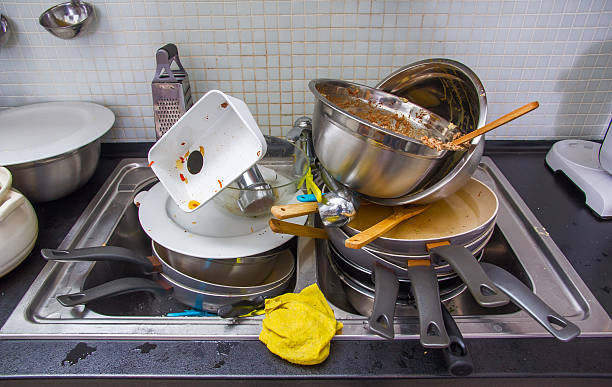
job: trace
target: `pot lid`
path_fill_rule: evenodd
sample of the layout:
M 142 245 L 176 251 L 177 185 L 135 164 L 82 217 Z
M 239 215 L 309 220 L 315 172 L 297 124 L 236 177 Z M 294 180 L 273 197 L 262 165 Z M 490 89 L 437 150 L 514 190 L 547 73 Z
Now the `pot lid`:
M 23 163 L 36 161 L 55 156 L 75 150 L 92 142 L 104 135 L 112 126 L 115 120 L 114 112 L 105 107 L 91 102 L 49 102 L 16 107 L 0 112 L 0 165 L 8 166 Z
M 142 227 L 149 237 L 162 246 L 176 252 L 194 257 L 220 259 L 245 257 L 260 254 L 273 249 L 288 241 L 294 235 L 278 234 L 273 232 L 268 225 L 270 216 L 249 217 L 234 215 L 220 207 L 213 200 L 207 203 L 194 212 L 186 213 L 173 201 L 167 191 L 161 183 L 157 183 L 149 191 L 138 194 L 135 200 L 139 202 L 139 219 Z M 286 220 L 298 224 L 304 224 L 307 219 L 307 215 Z M 290 202 L 297 203 L 298 190 Z

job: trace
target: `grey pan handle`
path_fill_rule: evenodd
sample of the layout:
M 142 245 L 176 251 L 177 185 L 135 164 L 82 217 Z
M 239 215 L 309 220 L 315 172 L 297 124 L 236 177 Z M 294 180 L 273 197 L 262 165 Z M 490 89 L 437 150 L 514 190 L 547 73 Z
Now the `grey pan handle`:
M 50 261 L 70 262 L 75 261 L 92 261 L 121 262 L 141 266 L 144 274 L 149 274 L 161 271 L 161 264 L 154 262 L 130 249 L 114 246 L 98 246 L 65 250 L 49 249 L 41 249 L 41 255 L 45 260 Z
M 169 289 L 160 283 L 147 279 L 135 277 L 127 277 L 115 280 L 75 293 L 57 296 L 56 299 L 64 306 L 74 306 L 83 304 L 96 300 L 112 296 L 141 291 L 146 291 L 160 296 L 168 293 Z
M 372 313 L 369 318 L 369 330 L 384 338 L 390 339 L 394 339 L 394 329 L 393 325 L 395 309 L 399 288 L 399 281 L 394 273 L 375 262 L 374 269 L 375 295 L 373 309 Z
M 500 290 L 507 294 L 514 303 L 526 312 L 555 337 L 562 341 L 568 341 L 576 337 L 580 334 L 580 329 L 574 324 L 563 317 L 553 310 L 537 296 L 525 285 L 521 281 L 505 270 L 495 265 L 485 263 L 481 263 L 481 265 L 490 278 Z
M 477 303 L 484 307 L 496 307 L 505 305 L 509 303 L 509 298 L 494 285 L 477 261 L 468 249 L 462 246 L 457 246 L 450 245 L 446 246 L 441 246 L 431 249 L 429 253 L 431 258 L 434 263 L 438 264 L 443 260 L 449 263 L 454 270 L 465 283 Z
M 428 348 L 446 348 L 450 345 L 450 340 L 446 330 L 442 315 L 439 291 L 437 278 L 431 266 L 409 266 L 407 270 L 411 284 L 411 289 L 416 301 L 419 316 L 420 332 L 420 341 L 422 346 Z

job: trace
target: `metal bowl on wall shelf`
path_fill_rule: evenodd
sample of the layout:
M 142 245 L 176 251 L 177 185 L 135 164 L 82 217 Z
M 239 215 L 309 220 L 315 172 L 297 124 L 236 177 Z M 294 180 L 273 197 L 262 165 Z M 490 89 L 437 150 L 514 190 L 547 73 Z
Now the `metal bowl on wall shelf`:
M 91 4 L 77 0 L 59 4 L 44 11 L 39 18 L 39 24 L 53 35 L 62 39 L 71 39 L 76 37 L 86 30 L 93 20 L 93 15 L 94 9 Z
M 4 15 L 0 14 L 0 47 L 4 46 L 8 41 L 10 36 L 11 36 L 11 29 L 10 29 L 8 21 Z

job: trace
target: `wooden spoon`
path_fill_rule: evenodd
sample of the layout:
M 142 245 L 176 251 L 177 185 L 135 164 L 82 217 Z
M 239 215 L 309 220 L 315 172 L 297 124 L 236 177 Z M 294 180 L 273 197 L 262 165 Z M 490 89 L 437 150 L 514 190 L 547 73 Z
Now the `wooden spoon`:
M 296 224 L 272 218 L 269 221 L 269 226 L 273 232 L 298 236 L 323 239 L 328 239 L 327 232 L 323 229 L 301 225 Z
M 282 205 L 271 206 L 271 213 L 275 218 L 280 219 L 287 219 L 310 214 L 318 212 L 318 202 L 305 202 L 301 203 Z
M 539 107 L 539 104 L 536 100 L 523 106 L 509 113 L 486 125 L 480 128 L 458 138 L 452 141 L 450 145 L 459 145 L 471 140 L 476 137 L 496 128 L 509 122 Z
M 403 221 L 419 214 L 428 209 L 431 205 L 425 205 L 423 206 L 399 206 L 393 207 L 393 213 L 389 216 L 378 223 L 363 231 L 345 240 L 345 246 L 348 248 L 357 249 L 361 248 L 391 229 Z

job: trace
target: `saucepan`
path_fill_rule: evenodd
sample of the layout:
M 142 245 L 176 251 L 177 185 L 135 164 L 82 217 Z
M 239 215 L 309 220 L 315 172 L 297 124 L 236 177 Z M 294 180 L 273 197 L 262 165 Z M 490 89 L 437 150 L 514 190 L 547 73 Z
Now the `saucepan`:
M 286 290 L 295 270 L 295 261 L 290 249 L 286 248 L 277 253 L 278 258 L 273 262 L 271 272 L 261 283 L 255 286 L 230 286 L 198 279 L 181 272 L 170 265 L 168 261 L 168 250 L 152 241 L 153 256 L 145 257 L 129 249 L 113 246 L 105 246 L 67 250 L 56 250 L 44 249 L 40 252 L 45 259 L 55 261 L 91 261 L 120 262 L 141 268 L 144 275 L 158 274 L 158 281 L 147 278 L 129 277 L 117 279 L 74 294 L 58 296 L 58 300 L 65 306 L 73 306 L 116 295 L 139 291 L 146 291 L 158 294 L 165 294 L 170 292 L 175 299 L 196 309 L 210 311 L 224 317 L 230 317 L 242 314 L 249 308 L 253 309 L 262 305 L 263 299 L 281 294 Z

